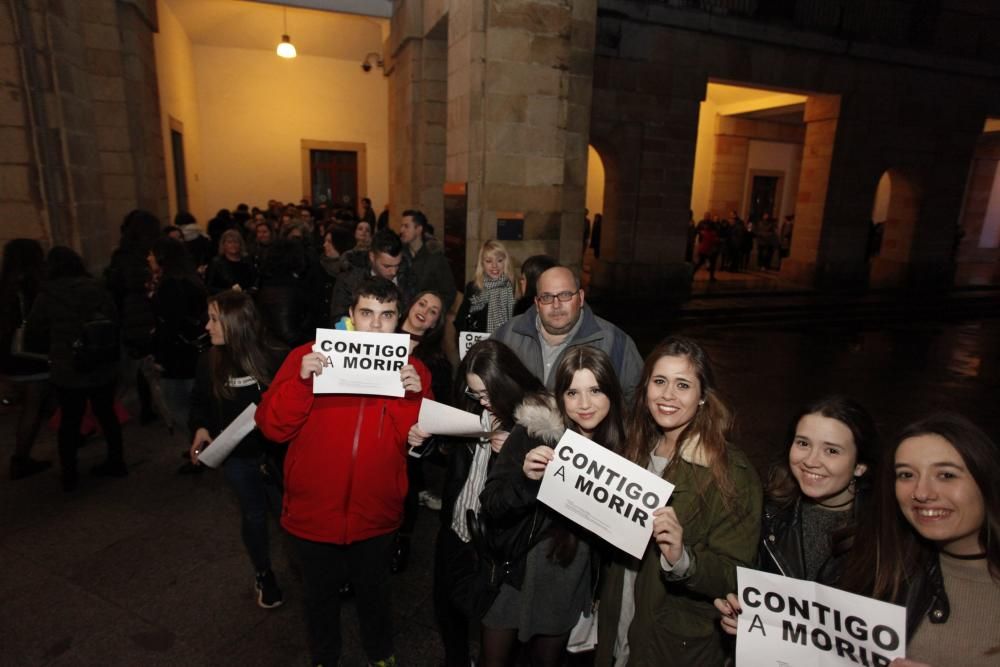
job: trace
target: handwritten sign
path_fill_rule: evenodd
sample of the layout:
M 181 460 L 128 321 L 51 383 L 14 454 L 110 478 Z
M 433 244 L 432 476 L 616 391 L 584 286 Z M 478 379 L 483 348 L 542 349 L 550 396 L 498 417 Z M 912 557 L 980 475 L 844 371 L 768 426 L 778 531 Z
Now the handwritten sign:
M 894 658 L 905 658 L 906 634 L 906 611 L 903 607 L 867 598 L 816 583 L 738 567 L 737 571 L 738 595 L 742 609 L 737 628 L 736 663 L 740 667 L 774 667 L 778 665 L 814 665 L 822 667 L 867 665 L 871 667 L 888 666 Z
M 637 558 L 642 558 L 652 534 L 652 512 L 666 505 L 674 486 L 665 480 L 577 433 L 567 430 L 555 448 L 555 459 L 547 465 L 537 499 L 615 546 Z
M 325 356 L 323 371 L 313 378 L 313 393 L 318 394 L 332 393 L 339 394 L 362 394 L 401 397 L 405 394 L 400 377 L 400 369 L 409 362 L 409 335 L 348 331 L 333 329 L 317 329 L 313 351 Z
M 464 359 L 469 350 L 473 346 L 480 341 L 489 338 L 490 334 L 483 332 L 461 332 L 459 335 L 459 342 L 458 344 L 460 359 Z

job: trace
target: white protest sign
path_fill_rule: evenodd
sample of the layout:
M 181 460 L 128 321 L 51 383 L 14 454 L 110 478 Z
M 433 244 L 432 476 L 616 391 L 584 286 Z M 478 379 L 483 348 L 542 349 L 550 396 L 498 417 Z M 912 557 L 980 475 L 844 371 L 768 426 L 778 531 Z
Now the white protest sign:
M 443 435 L 477 437 L 486 434 L 483 430 L 480 416 L 425 398 L 423 397 L 417 423 L 422 430 L 433 435 Z
M 198 455 L 198 460 L 209 467 L 215 468 L 219 466 L 245 437 L 250 434 L 256 426 L 254 418 L 257 406 L 255 403 L 250 403 L 206 448 L 202 449 Z
M 888 666 L 894 658 L 905 658 L 906 636 L 906 611 L 904 607 L 875 600 L 819 584 L 739 567 L 737 571 L 738 595 L 742 609 L 738 621 L 736 655 L 736 667 L 773 667 L 781 665 L 814 665 L 818 667 L 857 665 L 872 667 Z
M 313 378 L 313 393 L 318 394 L 330 393 L 341 394 L 363 394 L 401 397 L 405 394 L 400 377 L 400 369 L 409 362 L 409 334 L 399 334 L 356 332 L 333 329 L 317 329 L 313 351 L 325 356 L 323 372 Z
M 469 349 L 480 341 L 489 338 L 490 334 L 483 332 L 461 332 L 459 335 L 459 340 L 458 344 L 460 359 L 464 359 Z
M 547 464 L 537 499 L 617 547 L 637 558 L 642 558 L 652 534 L 652 511 L 666 505 L 675 486 L 574 431 L 567 430 L 555 448 L 555 459 Z

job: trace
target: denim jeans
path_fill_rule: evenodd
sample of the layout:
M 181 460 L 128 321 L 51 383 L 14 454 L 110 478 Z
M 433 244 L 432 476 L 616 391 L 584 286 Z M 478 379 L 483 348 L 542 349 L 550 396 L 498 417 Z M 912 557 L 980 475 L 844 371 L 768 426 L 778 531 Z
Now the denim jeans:
M 266 484 L 260 470 L 259 458 L 253 457 L 245 457 L 229 456 L 222 465 L 222 471 L 226 480 L 237 496 L 241 513 L 241 536 L 246 550 L 256 572 L 262 572 L 270 568 L 267 516 L 269 508 L 280 508 L 280 499 L 277 489 Z

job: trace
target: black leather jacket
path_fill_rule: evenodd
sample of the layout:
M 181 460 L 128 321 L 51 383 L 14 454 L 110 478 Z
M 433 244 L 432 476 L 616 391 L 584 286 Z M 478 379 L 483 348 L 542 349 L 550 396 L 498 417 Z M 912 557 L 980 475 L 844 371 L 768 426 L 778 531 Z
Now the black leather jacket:
M 907 613 L 907 637 L 912 638 L 920 624 L 925 618 L 934 624 L 946 623 L 950 615 L 950 605 L 944 586 L 943 578 L 938 557 L 934 557 L 928 559 L 924 566 L 920 568 L 909 584 L 904 600 Z
M 761 542 L 758 553 L 758 568 L 763 571 L 806 580 L 805 556 L 802 541 L 802 516 L 801 499 L 788 506 L 780 507 L 770 502 L 765 503 L 762 520 Z M 845 554 L 834 554 L 829 557 L 820 568 L 815 580 L 819 583 L 833 585 L 841 574 Z M 857 516 L 857 505 L 853 512 Z

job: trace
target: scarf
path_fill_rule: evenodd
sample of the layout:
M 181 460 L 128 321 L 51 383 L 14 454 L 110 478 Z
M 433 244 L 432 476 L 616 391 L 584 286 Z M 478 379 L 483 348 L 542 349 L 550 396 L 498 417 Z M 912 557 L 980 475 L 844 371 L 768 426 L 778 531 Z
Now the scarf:
M 493 280 L 484 276 L 484 288 L 473 295 L 470 300 L 471 306 L 469 311 L 475 313 L 488 306 L 487 317 L 487 333 L 493 334 L 499 328 L 510 319 L 514 304 L 514 290 L 509 280 L 505 277 Z

